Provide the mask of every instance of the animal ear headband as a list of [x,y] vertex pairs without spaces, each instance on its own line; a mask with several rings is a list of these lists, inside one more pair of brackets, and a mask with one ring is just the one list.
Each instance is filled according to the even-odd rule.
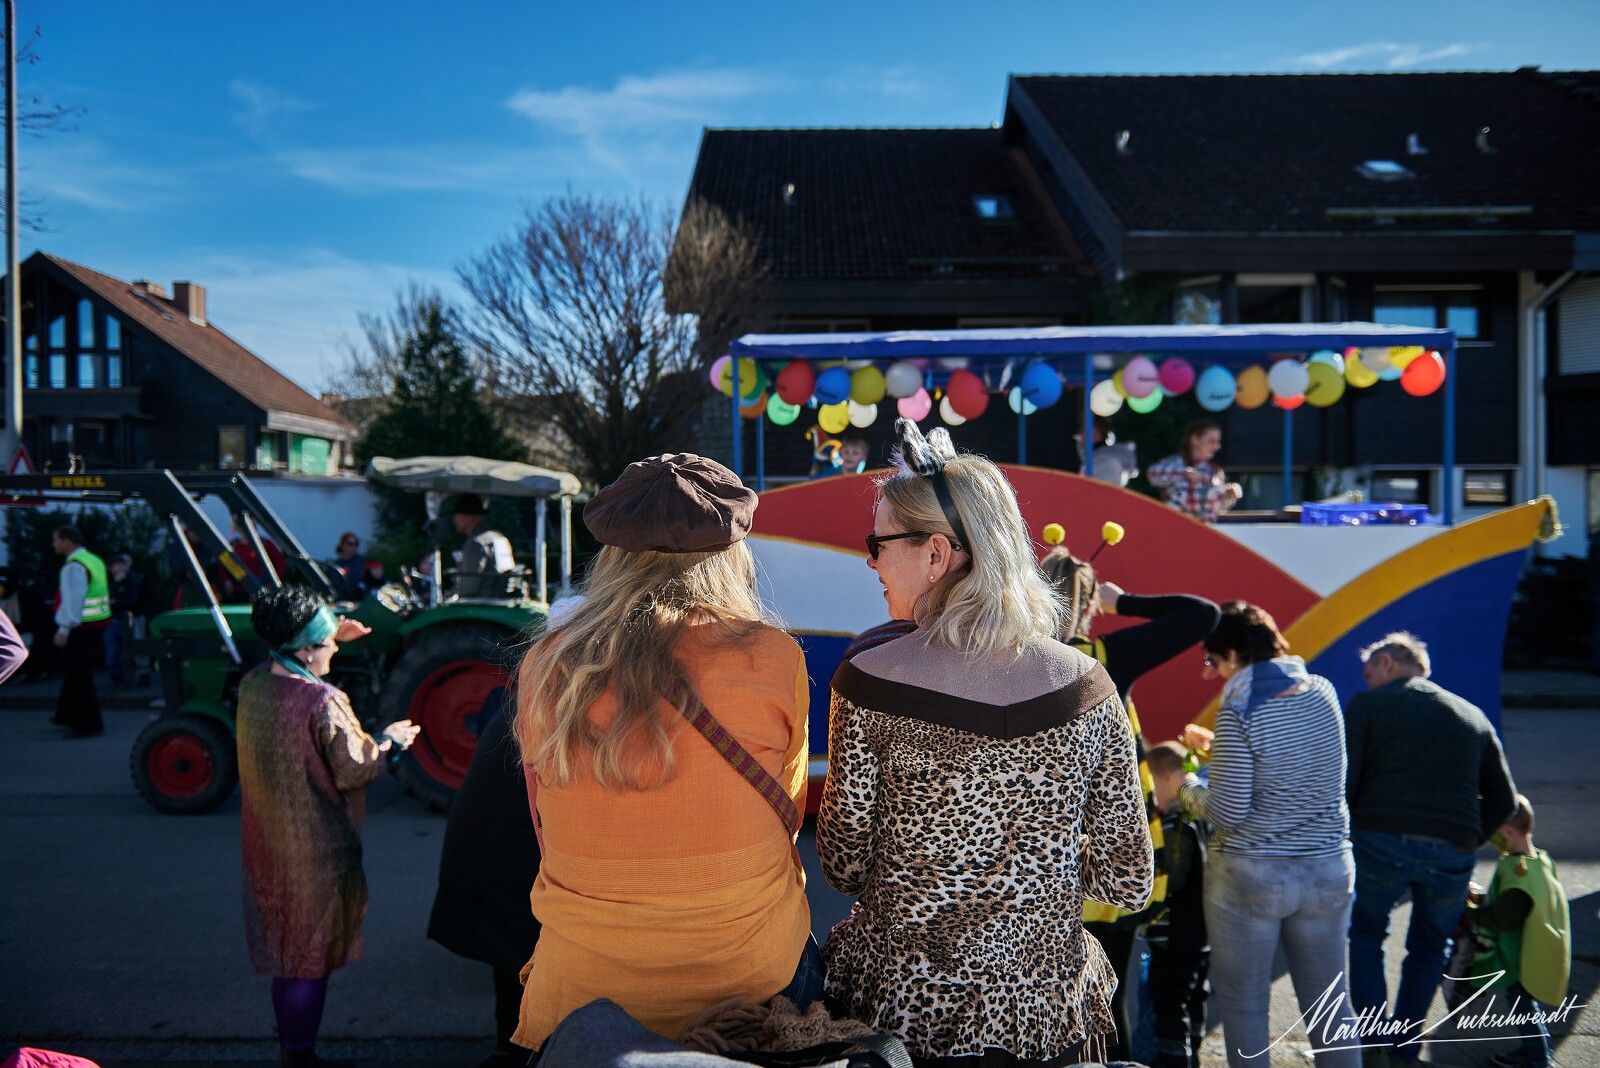
[[946,428],[936,428],[925,438],[914,422],[905,418],[898,418],[895,425],[898,440],[897,455],[893,458],[903,469],[928,479],[955,538],[952,548],[959,551],[971,545],[943,473],[944,464],[956,457],[956,450]]

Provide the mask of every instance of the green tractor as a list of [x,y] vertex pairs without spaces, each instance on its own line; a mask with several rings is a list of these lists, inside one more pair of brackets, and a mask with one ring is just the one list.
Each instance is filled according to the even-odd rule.
[[[0,504],[6,497],[109,504],[140,497],[165,518],[205,591],[207,606],[172,610],[151,620],[149,642],[136,652],[157,656],[166,708],[139,734],[130,756],[131,778],[146,801],[164,813],[208,812],[226,800],[238,781],[233,729],[238,687],[244,673],[265,659],[266,647],[253,635],[249,605],[221,605],[206,579],[201,552],[248,589],[294,580],[334,600],[336,610],[371,627],[372,634],[341,647],[329,680],[348,693],[359,715],[370,725],[408,718],[423,727],[418,741],[391,766],[406,791],[435,811],[446,811],[470,761],[477,735],[476,720],[489,694],[511,677],[522,646],[543,624],[547,607],[545,560],[546,501],[558,499],[561,519],[561,590],[569,588],[571,568],[570,506],[580,484],[571,474],[471,457],[375,458],[367,473],[374,480],[428,495],[429,514],[434,517],[445,494],[536,498],[536,567],[497,575],[489,595],[455,596],[436,547],[431,577],[412,573],[371,593],[358,603],[342,602],[325,566],[311,557],[244,475],[230,472],[185,473],[181,481],[169,471],[0,476]],[[264,578],[253,573],[195,502],[207,495],[219,497],[236,516]],[[289,576],[275,574],[263,537],[274,539],[288,561]]]

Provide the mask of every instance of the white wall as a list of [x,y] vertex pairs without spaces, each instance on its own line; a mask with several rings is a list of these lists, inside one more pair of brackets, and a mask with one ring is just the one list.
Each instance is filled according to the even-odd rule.
[[[375,498],[362,478],[286,478],[256,480],[251,483],[312,557],[320,560],[334,557],[339,536],[346,531],[354,531],[360,538],[364,549],[371,543],[375,524]],[[208,497],[200,504],[208,517],[226,536],[231,522],[226,505],[216,497]]]

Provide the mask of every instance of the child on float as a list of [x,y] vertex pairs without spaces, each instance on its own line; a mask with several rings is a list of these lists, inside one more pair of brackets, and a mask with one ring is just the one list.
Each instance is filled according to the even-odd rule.
[[1166,874],[1166,910],[1145,932],[1150,954],[1148,985],[1158,1049],[1151,1068],[1197,1068],[1206,1027],[1205,1010],[1210,953],[1203,903],[1203,870],[1209,824],[1186,816],[1178,792],[1184,780],[1186,751],[1180,743],[1168,741],[1152,748],[1147,755],[1157,805],[1162,814],[1163,846],[1160,867]]
[[1470,907],[1480,942],[1489,946],[1473,960],[1472,976],[1494,976],[1486,984],[1498,999],[1502,990],[1507,1004],[1490,1009],[1526,1018],[1514,1027],[1522,1042],[1517,1054],[1497,1054],[1489,1063],[1497,1068],[1549,1068],[1552,1064],[1545,1007],[1560,1005],[1566,997],[1571,963],[1571,934],[1568,898],[1557,876],[1556,863],[1532,842],[1534,815],[1530,800],[1518,793],[1514,813],[1490,840],[1502,853],[1484,899]]

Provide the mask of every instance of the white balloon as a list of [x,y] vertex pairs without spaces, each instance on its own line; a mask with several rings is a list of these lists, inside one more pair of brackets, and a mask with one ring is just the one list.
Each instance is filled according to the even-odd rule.
[[947,394],[940,400],[939,409],[941,417],[946,424],[953,427],[963,425],[967,420],[954,411],[950,404],[950,400]]
[[1304,395],[1309,382],[1309,374],[1303,364],[1294,359],[1283,359],[1274,364],[1270,369],[1268,377],[1269,387],[1275,396],[1285,399]]
[[1105,418],[1114,415],[1124,405],[1124,398],[1116,389],[1113,382],[1108,379],[1098,383],[1092,388],[1090,396],[1090,406],[1094,415]]
[[848,402],[848,418],[851,425],[858,428],[870,427],[876,420],[878,412],[877,404],[863,405],[859,404],[852,400]]
[[885,375],[886,391],[891,397],[904,398],[912,395],[923,386],[923,372],[913,364],[905,362],[898,362],[890,365]]

